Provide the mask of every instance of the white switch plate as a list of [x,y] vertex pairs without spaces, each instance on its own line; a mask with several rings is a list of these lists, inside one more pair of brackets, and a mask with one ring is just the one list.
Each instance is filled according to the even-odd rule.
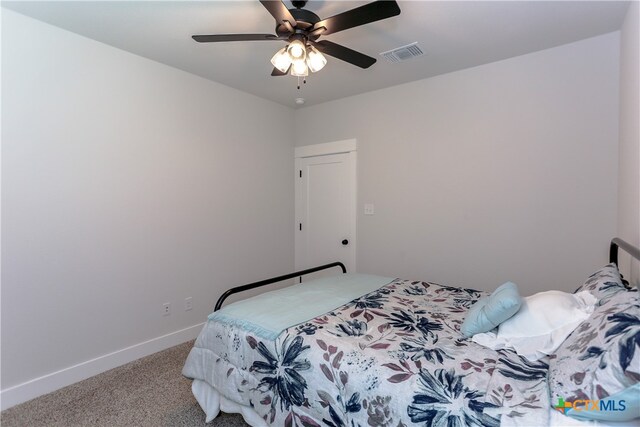
[[193,309],[193,301],[192,297],[187,297],[186,299],[185,297],[185,302],[184,307],[185,305],[185,311],[189,311]]
[[374,215],[374,205],[372,204],[364,204],[364,215]]

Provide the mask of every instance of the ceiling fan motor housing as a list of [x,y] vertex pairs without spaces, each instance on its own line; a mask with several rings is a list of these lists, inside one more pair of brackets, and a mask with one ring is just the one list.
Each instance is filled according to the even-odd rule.
[[[289,9],[289,11],[293,17],[296,21],[295,26],[296,31],[301,30],[303,31],[311,28],[315,24],[321,20],[316,14],[308,10],[304,9]],[[283,23],[277,23],[276,28],[276,34],[279,36],[285,36],[291,33]]]

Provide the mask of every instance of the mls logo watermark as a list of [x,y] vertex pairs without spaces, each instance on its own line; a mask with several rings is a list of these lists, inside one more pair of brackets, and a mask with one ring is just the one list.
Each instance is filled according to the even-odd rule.
[[594,400],[578,399],[571,402],[565,402],[564,398],[560,397],[557,404],[554,408],[564,414],[569,410],[572,410],[577,412],[584,411],[626,411],[626,404],[625,400]]

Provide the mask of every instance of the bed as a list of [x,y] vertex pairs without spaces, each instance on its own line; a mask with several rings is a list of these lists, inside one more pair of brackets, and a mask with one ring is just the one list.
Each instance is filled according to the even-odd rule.
[[[440,426],[579,425],[580,421],[565,416],[552,408],[560,401],[553,388],[570,390],[562,398],[577,390],[573,402],[587,393],[584,371],[576,376],[566,352],[581,351],[588,356],[582,363],[591,366],[596,374],[598,399],[613,387],[603,379],[600,368],[611,344],[609,335],[596,356],[585,335],[597,341],[589,327],[609,331],[593,320],[577,329],[565,340],[585,348],[564,349],[534,362],[509,349],[493,350],[464,337],[459,330],[472,306],[490,295],[486,292],[420,281],[347,274],[343,264],[334,263],[231,289],[221,297],[196,341],[183,368],[183,375],[193,380],[192,391],[210,422],[221,411],[241,414],[251,426]],[[640,259],[640,251],[617,238],[611,243],[611,263],[591,276],[579,290],[599,295],[607,315],[598,319],[611,323],[633,350],[640,345],[640,308],[637,289],[629,289],[617,269],[618,246]],[[330,268],[342,268],[343,275],[306,282],[229,305],[220,309],[225,298],[234,293]],[[628,391],[639,391],[640,357],[639,350],[629,355],[621,380]],[[608,320],[612,313],[630,313],[624,320],[624,332],[620,332],[621,319]]]

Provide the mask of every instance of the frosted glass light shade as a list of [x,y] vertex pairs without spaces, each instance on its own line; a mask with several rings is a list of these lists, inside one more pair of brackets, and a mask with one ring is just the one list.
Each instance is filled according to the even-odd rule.
[[299,40],[294,40],[288,45],[287,50],[292,60],[305,59],[306,51],[305,46],[303,42]]
[[273,66],[283,73],[286,73],[291,65],[292,61],[286,47],[281,49],[272,57],[271,62]]
[[320,70],[326,65],[327,61],[324,55],[315,48],[311,46],[307,53],[307,57],[306,62],[310,70],[315,73]]
[[304,77],[308,76],[308,69],[307,65],[304,60],[294,60],[292,63],[291,71],[291,75],[299,77]]

